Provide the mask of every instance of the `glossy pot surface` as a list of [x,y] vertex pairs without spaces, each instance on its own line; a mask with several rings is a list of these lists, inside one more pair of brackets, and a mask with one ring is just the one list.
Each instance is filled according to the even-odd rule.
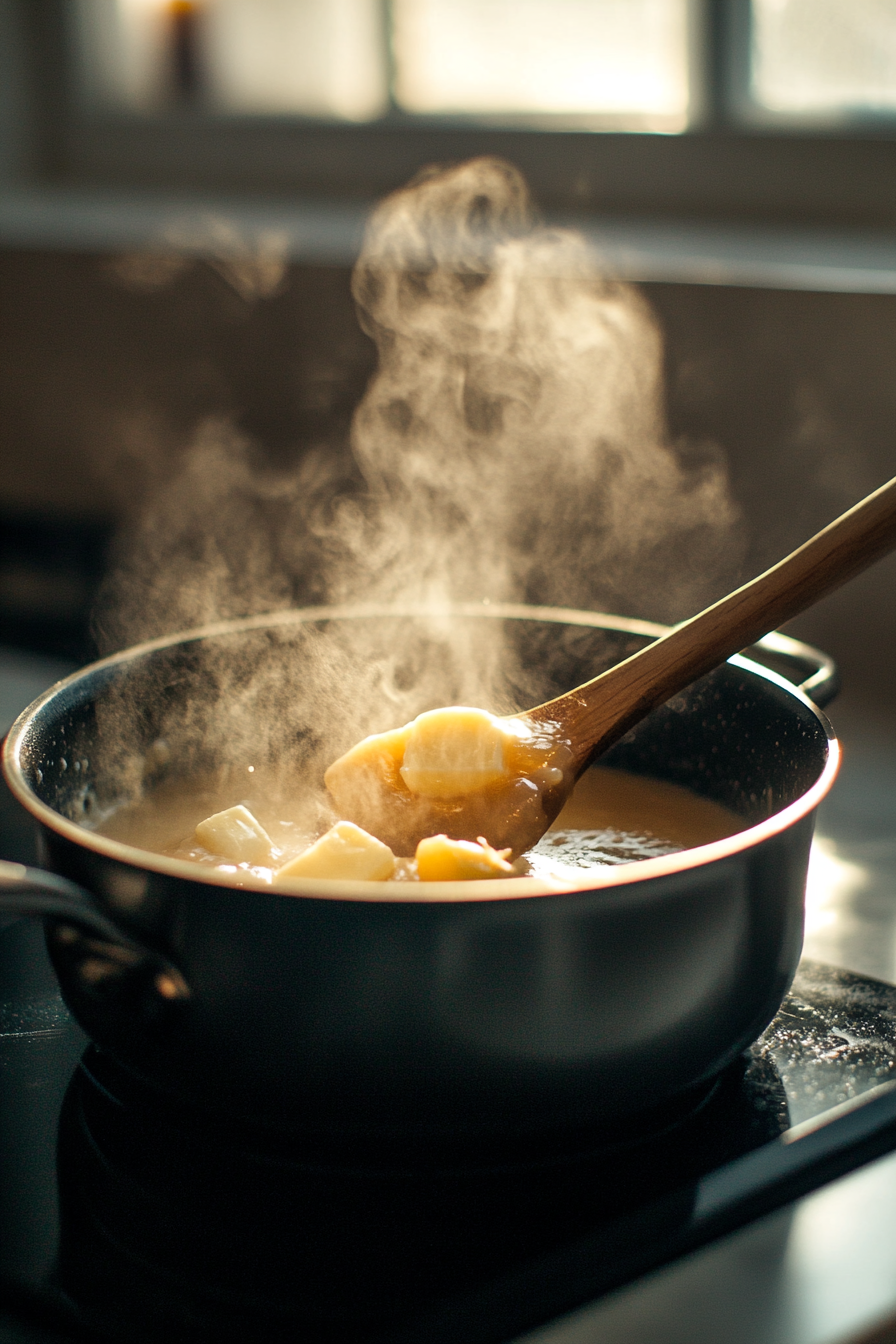
[[[6,741],[5,768],[12,789],[40,824],[46,873],[1,872],[0,908],[42,915],[66,1002],[91,1037],[134,1077],[187,1102],[245,1120],[321,1134],[423,1143],[531,1134],[607,1125],[681,1096],[724,1069],[770,1022],[795,972],[801,950],[804,890],[815,808],[833,781],[839,754],[827,721],[803,691],[746,658],[733,659],[655,712],[612,749],[602,762],[683,785],[740,813],[747,829],[730,838],[676,855],[593,871],[569,888],[529,879],[461,884],[306,883],[293,895],[127,847],[88,829],[109,807],[178,774],[239,771],[279,753],[292,770],[318,771],[334,748],[319,726],[320,705],[346,667],[365,670],[390,653],[393,688],[411,675],[394,666],[395,649],[412,664],[426,693],[426,667],[452,665],[457,690],[469,659],[503,667],[500,708],[522,707],[585,680],[660,632],[660,627],[596,614],[497,606],[454,609],[450,619],[403,610],[315,609],[234,622],[128,650],[63,681],[21,716]],[[775,635],[777,654],[797,647]],[[350,741],[358,726],[346,719],[341,728]]]

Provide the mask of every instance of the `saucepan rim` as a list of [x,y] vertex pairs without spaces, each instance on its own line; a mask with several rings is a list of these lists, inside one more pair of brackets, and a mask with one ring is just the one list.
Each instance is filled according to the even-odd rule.
[[279,897],[417,905],[508,900],[619,887],[689,871],[733,857],[786,830],[815,809],[831,787],[840,767],[841,750],[828,717],[791,681],[740,653],[727,661],[785,690],[813,712],[827,737],[827,760],[817,780],[804,794],[772,816],[729,837],[672,854],[590,871],[580,879],[560,881],[529,877],[450,883],[361,882],[331,879],[306,879],[275,886],[243,873],[238,880],[216,868],[153,853],[98,834],[61,815],[37,796],[26,778],[21,758],[32,724],[41,710],[69,687],[102,669],[131,662],[161,649],[250,630],[330,620],[393,617],[441,618],[453,616],[524,620],[607,629],[655,638],[667,632],[668,626],[632,618],[574,609],[484,601],[480,603],[425,604],[407,603],[379,604],[367,603],[285,609],[210,624],[146,641],[87,665],[49,688],[20,714],[7,735],[3,752],[3,769],[12,794],[43,826],[96,854],[145,871],[228,890],[260,892]]

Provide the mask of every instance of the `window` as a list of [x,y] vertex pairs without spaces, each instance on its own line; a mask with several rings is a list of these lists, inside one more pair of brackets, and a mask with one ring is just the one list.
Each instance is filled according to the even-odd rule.
[[190,102],[218,112],[295,114],[357,121],[374,120],[395,109],[414,114],[508,117],[580,117],[591,124],[662,130],[684,130],[691,110],[691,31],[695,5],[689,0],[390,0],[208,0],[173,4],[166,0],[78,0],[73,40],[77,46],[80,88],[92,104],[147,111]]
[[205,3],[171,3],[167,0],[78,0],[71,40],[76,51],[79,90],[91,106],[150,112],[185,104],[225,113],[289,114],[361,121],[380,117],[389,104],[381,0],[209,0]]
[[753,0],[750,60],[750,90],[755,110],[783,120],[807,123],[834,124],[896,115],[896,2],[890,0],[779,0]]
[[690,110],[690,7],[686,0],[484,0],[393,0],[391,7],[392,53],[395,71],[394,96],[398,106],[411,113],[438,114],[575,116],[592,119],[592,125],[618,125],[641,129],[680,131],[688,125]]
[[404,182],[422,163],[493,152],[518,162],[544,204],[575,210],[874,224],[890,228],[896,216],[892,186],[896,146],[896,0],[11,0],[31,41],[44,176],[82,184],[371,196]]
[[[185,104],[220,113],[293,115],[359,122],[380,119],[395,110],[414,115],[504,119],[577,119],[582,128],[681,131],[701,121],[715,10],[727,16],[729,97],[745,121],[758,116],[794,124],[896,115],[896,0],[763,0],[720,6],[701,0],[76,0],[69,40],[77,55],[77,85],[88,104],[147,112]],[[739,82],[747,97],[730,97]]]

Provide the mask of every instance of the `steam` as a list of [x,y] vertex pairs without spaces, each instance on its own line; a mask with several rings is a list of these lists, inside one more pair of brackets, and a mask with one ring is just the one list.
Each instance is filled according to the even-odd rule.
[[372,217],[352,283],[361,323],[377,344],[380,365],[354,418],[353,449],[368,486],[368,526],[345,536],[356,563],[336,579],[341,596],[365,583],[377,596],[408,595],[424,600],[500,598],[603,609],[643,607],[642,592],[653,593],[650,616],[674,619],[700,602],[731,558],[738,519],[721,461],[713,455],[689,467],[669,444],[664,415],[662,338],[649,307],[634,289],[601,276],[596,258],[577,233],[535,227],[525,184],[513,167],[481,158],[454,168],[430,170],[382,203]]
[[[125,544],[102,599],[97,625],[107,648],[219,619],[320,602],[413,602],[433,609],[432,622],[404,649],[379,633],[303,637],[301,659],[313,661],[317,709],[332,704],[332,725],[318,711],[314,736],[324,759],[364,732],[391,726],[434,704],[460,701],[502,710],[534,690],[494,621],[488,635],[446,625],[437,612],[446,602],[523,601],[677,620],[709,601],[735,573],[744,548],[720,453],[671,443],[665,421],[662,335],[647,303],[635,289],[603,275],[598,259],[578,234],[537,225],[525,182],[511,165],[485,157],[452,167],[428,169],[374,210],[351,284],[361,323],[376,345],[379,365],[353,418],[350,467],[314,444],[292,470],[262,468],[251,445],[223,421],[202,425],[178,472],[161,483]],[[276,257],[239,266],[230,239],[220,258],[243,297],[256,299],[280,283]],[[261,682],[256,692],[270,711],[277,689]],[[219,673],[211,678],[219,704],[231,693]],[[308,747],[307,725],[293,729]]]
[[287,268],[288,237],[282,230],[262,229],[250,235],[237,229],[232,223],[214,216],[176,222],[165,231],[157,248],[126,253],[112,259],[107,265],[108,274],[126,289],[149,293],[166,287],[190,268],[191,258],[202,256],[246,301],[274,297],[281,288]]

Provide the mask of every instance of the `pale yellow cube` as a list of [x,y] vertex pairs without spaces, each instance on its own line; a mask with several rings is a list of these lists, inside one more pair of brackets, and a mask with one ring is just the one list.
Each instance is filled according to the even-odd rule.
[[328,767],[325,773],[324,781],[340,811],[353,811],[378,785],[393,789],[400,789],[399,767],[403,758],[409,726],[366,737]]
[[499,719],[483,710],[459,706],[454,706],[423,713],[410,724],[399,774],[407,787],[414,794],[434,798],[456,797],[476,792],[504,779],[508,772],[505,753],[510,735]]
[[322,878],[373,881],[385,881],[392,877],[395,867],[395,856],[389,847],[352,822],[340,821],[301,854],[287,863],[274,874],[273,882],[278,883],[299,878]]
[[208,852],[236,863],[246,863],[265,866],[271,864],[273,844],[270,837],[248,808],[243,805],[237,805],[209,817],[198,824],[195,831],[195,838]]
[[508,860],[510,849],[498,851],[489,846],[485,839],[480,837],[477,842],[451,839],[443,834],[425,838],[419,842],[416,852],[417,875],[421,881],[458,881],[477,880],[511,876],[515,870]]

